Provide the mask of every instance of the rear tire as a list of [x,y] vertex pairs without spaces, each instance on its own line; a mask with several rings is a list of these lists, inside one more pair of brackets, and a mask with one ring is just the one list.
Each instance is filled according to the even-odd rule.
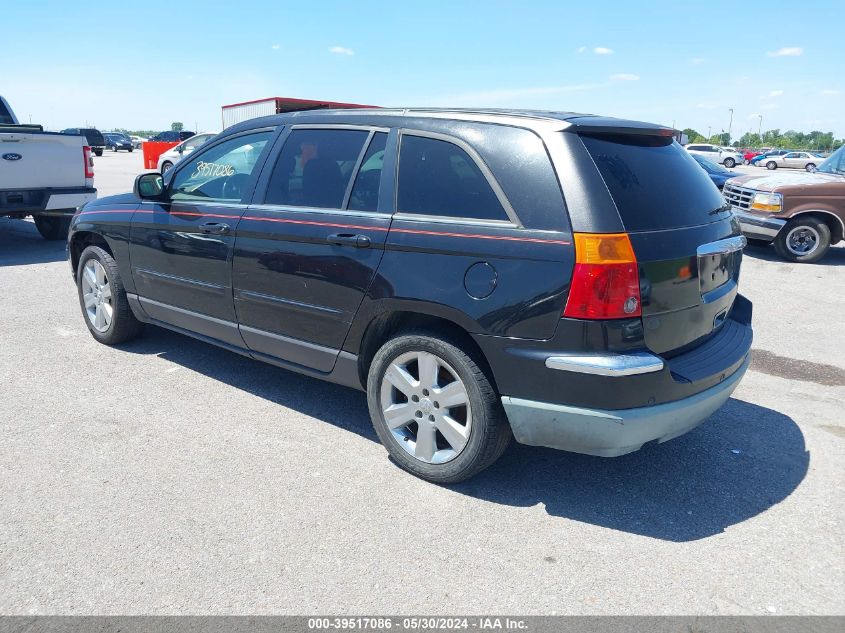
[[766,168],[769,170],[773,170],[777,169],[777,163],[773,161],[770,161],[766,163]]
[[821,259],[828,252],[831,242],[831,234],[830,229],[823,221],[811,216],[803,217],[799,216],[788,222],[780,231],[774,241],[775,249],[779,256],[789,261],[799,263],[812,263]]
[[166,174],[173,166],[173,164],[168,161],[166,161],[162,164],[161,171],[162,175]]
[[[440,484],[456,483],[468,479],[496,461],[505,450],[512,436],[501,402],[492,384],[478,364],[453,341],[428,332],[412,332],[389,339],[376,354],[370,366],[367,384],[368,405],[374,427],[382,443],[395,463],[417,477]],[[386,414],[391,417],[390,425],[386,420]]]
[[95,149],[94,152],[95,155],[98,156],[98,157],[103,155],[103,149]]
[[806,171],[811,172],[815,172],[816,170],[816,165],[813,163],[808,163],[805,167]]
[[736,163],[736,161],[732,158],[726,158],[724,162],[724,166],[729,169],[735,167]]
[[81,254],[76,274],[79,301],[85,323],[92,335],[97,341],[106,345],[115,345],[135,338],[141,333],[143,325],[132,313],[120,275],[116,261],[108,252],[97,246],[88,246]]
[[72,217],[66,216],[47,216],[39,215],[34,217],[35,224],[38,231],[44,239],[53,241],[67,239],[68,232]]

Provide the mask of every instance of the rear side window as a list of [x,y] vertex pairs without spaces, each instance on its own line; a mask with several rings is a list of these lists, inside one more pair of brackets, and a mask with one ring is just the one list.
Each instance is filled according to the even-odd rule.
[[447,141],[408,134],[404,134],[401,139],[397,208],[398,212],[460,218],[509,221],[507,214],[484,174],[472,158],[460,147]]
[[600,172],[614,200],[626,229],[630,231],[642,231],[675,228],[705,224],[727,217],[731,213],[723,198],[708,176],[687,152],[670,137],[662,137],[639,135],[581,135],[582,140]]
[[387,134],[383,132],[375,133],[362,162],[354,183],[348,206],[350,210],[376,211],[378,206],[379,189],[387,138]]
[[360,154],[369,132],[364,130],[332,129],[295,129],[289,135],[273,169],[265,199],[266,204],[273,204],[322,208],[342,208],[345,193]]

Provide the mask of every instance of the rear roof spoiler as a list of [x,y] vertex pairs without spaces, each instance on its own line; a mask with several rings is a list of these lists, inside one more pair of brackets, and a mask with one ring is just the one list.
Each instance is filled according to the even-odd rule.
[[668,137],[673,137],[677,135],[678,131],[668,127],[637,121],[595,116],[580,116],[567,119],[571,126],[567,131],[579,133],[628,134]]

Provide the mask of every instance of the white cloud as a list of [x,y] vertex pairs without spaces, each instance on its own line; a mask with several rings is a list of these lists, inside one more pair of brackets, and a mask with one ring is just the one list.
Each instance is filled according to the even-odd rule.
[[577,53],[580,54],[584,53],[586,50],[586,46],[581,46],[577,49]]
[[691,65],[699,65],[703,64],[706,60],[705,59],[700,57],[696,57],[691,59],[690,62]]
[[612,49],[604,47],[595,47],[593,50],[594,53],[598,55],[609,55],[613,54],[614,51]]
[[821,96],[822,95],[829,96],[842,94],[842,91],[837,89],[824,89],[820,91]]
[[341,55],[352,56],[355,54],[354,50],[346,47],[340,46],[334,46],[327,49],[331,53]]
[[777,109],[780,107],[776,104],[772,103],[762,104],[761,108],[768,110],[772,110]]
[[618,73],[610,76],[609,79],[611,80],[626,81],[638,81],[640,78],[640,76],[635,74],[629,73]]
[[781,90],[773,90],[769,92],[768,96],[771,97],[778,97],[783,95],[785,91]]
[[800,56],[803,52],[803,48],[799,47],[785,47],[775,51],[771,51],[766,54],[770,57],[795,56]]
[[756,119],[762,115],[759,113],[753,113],[755,114],[751,114],[746,118],[751,119]]
[[271,47],[272,50],[278,50],[280,49],[280,45],[278,44],[273,44]]

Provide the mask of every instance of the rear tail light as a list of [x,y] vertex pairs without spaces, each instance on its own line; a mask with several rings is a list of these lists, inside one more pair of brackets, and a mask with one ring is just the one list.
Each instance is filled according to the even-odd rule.
[[82,151],[83,151],[84,169],[85,178],[88,179],[94,177],[92,150],[90,146],[83,146]]
[[563,316],[582,319],[606,319],[640,317],[641,313],[638,266],[629,237],[626,233],[612,234],[598,234],[574,233],[576,260],[569,295]]

